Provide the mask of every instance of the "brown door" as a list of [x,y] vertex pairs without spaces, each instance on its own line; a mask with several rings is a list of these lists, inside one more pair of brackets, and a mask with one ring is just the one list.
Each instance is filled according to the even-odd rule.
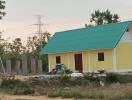
[[56,56],[56,64],[60,64],[61,62],[61,57],[60,56]]
[[80,71],[78,72],[82,72],[83,68],[82,61],[82,54],[75,54],[75,70]]

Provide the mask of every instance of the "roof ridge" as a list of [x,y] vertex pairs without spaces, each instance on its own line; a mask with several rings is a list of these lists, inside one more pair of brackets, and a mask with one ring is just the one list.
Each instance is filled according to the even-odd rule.
[[72,31],[75,31],[85,29],[90,29],[100,27],[111,25],[124,23],[128,22],[132,22],[131,20],[126,21],[120,22],[105,24],[99,25],[98,25],[91,27],[85,28],[87,27],[83,28],[80,28],[68,30],[57,32],[54,34],[59,33]]

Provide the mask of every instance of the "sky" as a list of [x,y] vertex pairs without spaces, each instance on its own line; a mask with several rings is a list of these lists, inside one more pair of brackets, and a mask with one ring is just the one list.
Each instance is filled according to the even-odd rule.
[[132,0],[5,0],[6,2],[6,8],[5,10],[7,14],[1,21],[0,19],[0,31],[3,31],[3,35],[5,39],[12,40],[18,37],[22,38],[22,41],[25,42],[29,36],[33,36],[34,34],[37,30],[36,26],[33,24],[35,24],[37,20],[36,15],[41,15],[43,16],[42,20],[44,24],[43,31],[47,31],[51,33],[52,35],[56,32],[73,29],[85,27],[84,26],[85,23],[89,23],[90,16],[94,11],[99,9],[99,10],[103,11],[107,9],[108,9],[113,13],[117,13],[120,17],[120,19],[121,21],[132,20]]

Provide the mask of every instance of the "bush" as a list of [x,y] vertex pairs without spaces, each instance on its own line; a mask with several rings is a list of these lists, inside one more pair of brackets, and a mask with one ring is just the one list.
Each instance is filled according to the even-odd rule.
[[54,97],[59,97],[61,92],[58,90],[54,91],[49,91],[47,95],[49,96],[47,97],[56,98]]
[[78,91],[68,91],[58,90],[56,91],[52,91],[48,93],[48,97],[56,97],[69,98],[82,98],[82,95],[78,92],[80,91],[76,92]]
[[118,76],[120,75],[116,73],[107,73],[106,76],[106,82],[113,83],[119,82]]
[[132,75],[130,74],[126,75],[128,74],[124,75],[118,75],[118,79],[120,83],[132,83]]
[[18,80],[12,79],[8,79],[10,80],[3,80],[1,84],[0,89],[4,91],[2,92],[5,92],[17,95],[22,95],[25,94],[23,95],[32,94],[34,93],[34,89],[32,89],[30,85],[28,83]]
[[3,80],[0,87],[3,88],[8,88],[13,89],[16,85],[20,85],[24,83],[19,80],[11,79],[8,80]]
[[85,79],[90,81],[91,82],[99,82],[99,77],[94,73],[85,73],[84,76]]
[[[26,88],[23,92],[22,94],[26,95],[30,94],[34,94],[36,92],[31,88]],[[17,92],[16,94],[18,94]]]
[[70,76],[61,76],[60,79],[61,84],[62,83],[69,82],[70,80]]

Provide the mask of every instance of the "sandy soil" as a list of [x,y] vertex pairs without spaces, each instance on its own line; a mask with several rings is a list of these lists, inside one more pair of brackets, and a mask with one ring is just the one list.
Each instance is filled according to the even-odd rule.
[[17,96],[3,95],[1,93],[0,100],[75,100],[73,99],[64,99],[58,98],[52,99],[54,98],[48,98],[45,96]]
[[[14,95],[12,96],[10,95],[0,94],[0,100],[77,100],[79,99],[67,99],[57,98],[49,98],[45,96],[18,96]],[[91,99],[84,99],[83,100],[89,100]],[[78,100],[81,100],[82,100],[83,99],[81,99]]]

